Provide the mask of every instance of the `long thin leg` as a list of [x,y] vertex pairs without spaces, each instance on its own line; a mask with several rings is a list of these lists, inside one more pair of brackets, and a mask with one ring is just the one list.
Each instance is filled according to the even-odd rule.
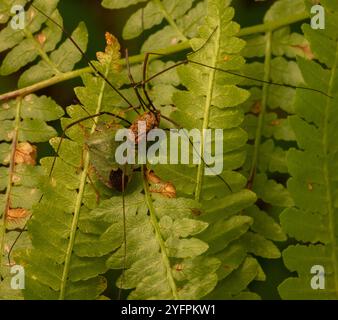
[[[63,131],[61,137],[61,139],[58,145],[56,152],[58,154],[60,150],[62,142],[64,139],[67,131],[74,126],[84,121],[98,117],[102,115],[109,115],[116,118],[124,121],[129,125],[131,125],[131,122],[118,115],[108,112],[104,112],[105,111],[92,115],[88,116],[73,122],[67,125]],[[52,174],[55,166],[56,160],[58,158],[54,157],[51,169],[49,175],[50,178]]]
[[204,48],[209,42],[215,33],[218,29],[219,27],[217,26],[212,32],[209,36],[207,40],[205,41],[201,47],[194,51],[187,54],[187,56],[194,54],[198,52]]
[[40,9],[33,4],[31,4],[32,7],[49,20],[51,21],[63,31],[66,36],[73,44],[82,55],[86,61],[92,68],[95,72],[97,74],[118,94],[129,106],[132,106],[131,102],[120,92],[120,90],[115,87],[94,65],[86,54],[80,47],[65,28],[52,18],[50,17],[46,14]]
[[[59,142],[56,153],[58,154],[60,150],[62,142],[65,137],[67,130],[68,130],[74,126],[84,121],[98,117],[102,115],[109,115],[116,118],[124,121],[129,125],[131,125],[131,122],[118,115],[108,112],[100,112],[100,113],[88,116],[73,122],[73,123],[68,124],[63,131],[60,142]],[[13,249],[16,244],[20,238],[22,234],[26,231],[28,223],[32,217],[32,215],[31,215],[18,235],[15,239],[9,251],[8,256],[8,260],[10,264],[11,254]],[[49,177],[51,177],[53,173],[55,166],[57,157],[55,156],[49,173]],[[43,195],[39,199],[38,203],[42,202],[43,196]]]
[[273,82],[257,79],[253,77],[249,76],[242,75],[231,71],[222,69],[220,68],[214,67],[195,61],[189,59],[185,60],[189,63],[190,63],[208,68],[213,69],[217,71],[226,73],[232,75],[237,76],[241,78],[262,83],[263,84],[267,84],[277,86],[286,87],[294,89],[299,89],[317,92],[322,94],[326,96],[327,97],[333,98],[324,92],[320,90],[312,88],[309,88],[301,86],[295,86],[287,84],[284,84]]
[[151,53],[146,53],[143,65],[143,72],[142,89],[144,94],[149,103],[149,105],[153,111],[155,111],[157,110],[152,101],[146,89],[146,83],[145,81],[147,77],[147,72],[149,57]]
[[[234,72],[219,68],[216,68],[212,66],[188,59],[186,59],[160,72],[145,80],[137,85],[144,87],[145,84],[169,70],[184,64],[190,63],[202,66],[208,68],[213,69],[217,71],[226,73],[232,75],[237,76],[244,79],[255,81],[272,85],[286,87],[294,89],[300,89],[312,91],[320,93],[327,97],[333,98],[333,97],[317,89],[304,87],[300,86],[296,86],[266,81],[243,75]],[[33,4],[30,5],[56,25],[63,31],[69,40],[70,40],[83,56],[87,62],[93,69],[120,97],[131,107],[132,105],[126,97],[105,77],[93,64],[85,53],[70,35],[67,30],[56,21],[52,18],[45,14],[42,10],[38,8]],[[148,57],[152,54],[157,55],[163,55],[158,53],[147,53]],[[147,99],[151,101],[147,93],[146,94]],[[211,38],[216,29],[215,29],[209,38]],[[152,103],[149,104],[153,107]],[[201,50],[202,47],[197,50]],[[147,56],[145,60],[148,60]]]
[[[153,104],[147,92],[145,85],[146,81],[145,81],[147,73],[146,73],[149,57],[152,54],[158,55],[157,53],[153,53],[149,52],[150,53],[146,53],[143,69],[143,77],[142,86],[144,93],[152,107],[156,112],[158,112],[156,108]],[[213,169],[205,162],[205,161],[203,156],[199,154],[199,152],[185,131],[183,131],[186,136],[189,140],[190,143],[194,149],[194,150],[198,155],[204,164],[205,165],[211,170]],[[177,129],[183,129],[181,125],[175,121],[163,115],[161,115],[162,118],[168,121],[174,125]],[[227,187],[232,193],[232,190],[230,186],[221,175],[216,175]],[[186,62],[182,62],[180,63],[168,68],[164,71],[161,71],[161,74],[166,71],[174,68],[181,64],[185,63]]]
[[133,89],[141,104],[144,110],[145,106],[146,108],[146,104],[145,102],[141,96],[136,85],[132,74],[131,71],[129,59],[129,53],[128,49],[125,50],[126,58],[126,64],[128,72],[128,76]]
[[[253,77],[244,75],[231,71],[215,67],[202,63],[189,59],[185,59],[169,67],[164,69],[148,78],[137,84],[138,86],[145,87],[145,84],[160,76],[166,72],[182,65],[185,65],[190,63],[211,69],[231,75],[239,77],[243,79],[254,81],[264,84],[274,85],[275,86],[286,87],[294,89],[300,89],[304,90],[317,92],[327,97],[333,98],[324,92],[320,90],[314,88],[310,88],[301,86],[295,86],[288,84],[284,84],[257,79]],[[146,57],[150,55],[162,55],[157,53],[146,53]]]

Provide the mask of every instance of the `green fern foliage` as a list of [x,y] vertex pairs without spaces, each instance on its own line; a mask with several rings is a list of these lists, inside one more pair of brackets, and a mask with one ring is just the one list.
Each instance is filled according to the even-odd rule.
[[157,27],[159,28],[146,40],[141,49],[142,52],[150,52],[155,50],[164,48],[182,41],[186,41],[195,36],[199,26],[201,25],[205,16],[207,1],[198,2],[194,0],[146,0],[125,1],[103,0],[102,5],[107,8],[116,9],[123,7],[127,7],[131,5],[142,4],[141,8],[137,9],[135,13],[131,15],[124,27],[123,34],[124,39],[132,39],[137,37],[147,30]]
[[[30,247],[30,240],[26,234],[22,235],[18,238],[20,229],[24,227],[32,212],[34,207],[39,201],[42,195],[40,183],[40,179],[44,172],[42,168],[37,164],[37,148],[34,144],[48,141],[57,135],[57,131],[46,123],[61,118],[65,111],[50,98],[45,96],[39,97],[33,94],[21,98],[3,102],[1,106],[1,128],[0,132],[1,168],[1,198],[1,211],[0,246],[1,261],[0,266],[2,279],[1,284],[1,298],[19,296],[20,291],[10,289],[10,284],[8,280],[12,277],[9,273],[11,266],[17,262],[15,251],[21,252]],[[0,33],[1,45],[0,51],[6,51],[6,55],[0,68],[1,75],[9,75],[24,67],[29,66],[28,70],[23,72],[19,81],[19,86],[28,85],[72,69],[81,56],[72,49],[67,49],[67,42],[55,51],[56,46],[61,39],[62,31],[34,10],[30,9],[26,12],[27,20],[24,30],[14,30],[9,23]],[[35,1],[34,3],[62,25],[62,20],[56,8],[58,1]],[[2,13],[6,19],[2,22],[7,22],[11,15],[10,10],[14,1],[7,1],[4,5]],[[82,47],[86,46],[86,36],[82,40],[75,36]],[[66,60],[64,53],[68,51],[70,60]],[[27,1],[15,2],[15,4],[25,5]],[[12,244],[15,244],[15,250],[11,253]],[[86,31],[82,27],[82,33]],[[80,28],[77,33],[81,33]],[[31,64],[36,61],[36,65]]]
[[[39,178],[43,173],[40,167],[36,165],[36,148],[32,143],[44,142],[57,135],[56,131],[46,123],[49,121],[59,119],[64,113],[61,107],[56,104],[53,100],[44,96],[40,97],[33,95],[29,95],[24,98],[10,101],[3,104],[1,113],[2,127],[0,131],[0,140],[3,141],[0,145],[1,154],[0,179],[0,190],[2,193],[0,196],[1,220],[0,236],[1,242],[1,271],[8,268],[7,256],[18,235],[18,231],[24,226],[31,213],[33,207],[39,200],[41,196],[41,192],[39,184]],[[22,237],[16,247],[17,248],[29,246],[29,242],[27,237]],[[10,264],[15,263],[11,260]]]
[[[287,190],[280,184],[273,183],[270,177],[274,177],[278,174],[287,174],[286,157],[286,150],[296,138],[287,118],[287,114],[293,114],[293,102],[295,94],[295,89],[287,87],[271,85],[265,85],[262,89],[262,84],[252,81],[246,81],[242,84],[250,86],[251,96],[249,100],[244,106],[245,111],[247,112],[244,127],[249,134],[249,138],[252,142],[252,146],[248,146],[248,156],[245,168],[249,173],[253,189],[264,202],[281,207],[292,206],[293,202]],[[306,39],[298,33],[290,33],[290,27],[285,27],[274,32],[247,38],[247,45],[243,53],[249,60],[244,69],[246,75],[264,80],[282,84],[297,86],[302,84],[303,80],[298,67],[294,60],[297,56],[310,57],[310,53]],[[287,1],[282,0],[275,3],[266,13],[265,22],[269,23],[288,10],[298,8],[297,14],[301,14],[306,11],[303,1]],[[265,57],[265,63],[258,62],[257,58]]]
[[[261,238],[262,243],[274,250],[258,250],[255,254],[265,258],[279,258],[281,254],[273,242],[286,241],[286,237],[279,224],[279,213],[286,207],[294,206],[293,200],[285,186],[288,175],[286,160],[286,153],[289,147],[293,145],[295,140],[295,135],[288,120],[288,115],[294,113],[293,106],[293,101],[295,97],[295,88],[264,84],[250,80],[245,80],[242,84],[250,90],[251,96],[243,105],[245,116],[243,127],[249,134],[249,143],[247,147],[247,158],[242,170],[249,179],[248,185],[257,195],[259,202],[244,212],[254,218],[255,222],[251,229],[255,236]],[[245,75],[254,78],[292,86],[299,86],[304,82],[295,59],[297,57],[311,58],[308,41],[300,33],[291,33],[289,25],[272,32],[245,37],[247,44],[242,53],[248,60],[243,70]],[[270,23],[290,10],[300,15],[306,13],[306,9],[302,0],[298,1],[281,0],[275,2],[267,12],[264,19],[265,23]]]
[[[0,33],[0,52],[10,49],[3,61],[0,70],[0,75],[8,75],[16,72],[26,66],[30,67],[22,73],[19,82],[19,87],[24,87],[50,78],[53,76],[72,70],[75,64],[81,59],[81,55],[74,47],[70,40],[66,40],[63,44],[56,48],[62,37],[62,30],[54,23],[49,21],[32,7],[26,12],[26,20],[24,30],[14,30],[9,23]],[[34,5],[56,21],[58,24],[62,25],[62,18],[56,8],[59,0],[49,0],[47,1],[35,0]],[[85,25],[81,22],[72,35],[74,39],[79,45],[82,50],[86,49],[88,38]],[[8,11],[13,4],[8,3]]]
[[[27,252],[26,258],[21,263],[26,266],[27,280],[27,288],[24,293],[26,298],[31,299],[97,299],[106,288],[106,279],[100,276],[108,270],[105,263],[109,251],[97,256],[90,253],[92,249],[98,253],[102,252],[102,248],[92,242],[88,231],[78,228],[79,217],[97,206],[98,198],[97,191],[103,199],[106,195],[112,195],[100,184],[96,187],[95,177],[91,178],[93,171],[89,161],[89,154],[85,139],[96,130],[96,121],[90,119],[67,131],[68,139],[55,138],[51,140],[51,144],[58,153],[59,158],[45,158],[40,161],[46,174],[41,182],[42,200],[34,207],[32,219],[29,228],[32,239],[33,249]],[[84,104],[70,106],[67,110],[69,117],[61,120],[64,130],[68,124],[91,114],[97,114],[109,106],[113,97],[110,91],[107,96],[107,84],[103,79],[90,75],[85,75],[83,79],[85,86],[76,89],[78,99]],[[99,62],[93,62],[100,71],[111,80],[119,69],[120,46],[114,37],[107,38],[107,47],[105,53],[98,53]],[[86,243],[92,245],[91,249],[83,249]]]
[[[90,255],[102,255],[114,251],[107,260],[107,267],[114,269],[127,269],[117,281],[117,286],[124,289],[134,290],[129,294],[129,299],[197,299],[204,296],[213,289],[217,281],[216,270],[219,266],[219,261],[214,258],[202,258],[201,254],[208,249],[208,245],[194,236],[200,233],[207,227],[207,223],[197,220],[193,213],[200,207],[195,201],[182,198],[174,199],[159,198],[153,201],[147,186],[144,186],[145,195],[139,192],[143,189],[139,187],[125,198],[126,208],[126,232],[127,246],[124,245],[124,233],[123,220],[121,219],[122,205],[121,197],[114,197],[101,203],[97,209],[81,216],[79,225],[81,230],[85,230],[90,233],[87,238],[81,237],[75,247],[80,253],[85,252]],[[95,243],[102,245],[101,252],[95,248]],[[135,181],[142,181],[139,176],[134,176]]]
[[[290,117],[290,122],[295,133],[297,141],[298,149],[291,149],[288,153],[287,158],[288,166],[291,176],[288,182],[288,188],[294,199],[295,206],[284,211],[281,217],[283,227],[289,235],[297,240],[298,244],[290,246],[282,253],[286,266],[292,271],[297,272],[297,276],[287,279],[280,285],[279,291],[283,299],[338,299],[337,221],[337,96],[338,80],[337,76],[338,56],[338,29],[337,20],[338,12],[336,4],[330,1],[322,1],[326,12],[327,26],[326,30],[312,30],[309,25],[303,25],[303,30],[306,38],[309,42],[316,61],[309,61],[299,58],[299,66],[306,83],[311,87],[320,89],[332,98],[327,97],[322,94],[297,90],[295,106],[295,115]],[[318,290],[317,281],[313,281],[314,275],[311,270],[315,266],[322,266],[324,271],[325,285]]]
[[[31,299],[40,299],[42,293],[45,299],[97,299],[105,289],[105,278],[101,277],[108,269],[127,269],[117,282],[117,286],[126,289],[136,289],[129,295],[129,299],[152,298],[162,298],[171,299],[184,298],[195,299],[203,297],[213,289],[217,281],[216,270],[219,264],[217,259],[198,257],[208,249],[208,245],[199,239],[192,236],[201,232],[207,227],[207,223],[194,219],[194,212],[198,211],[198,203],[187,199],[157,200],[153,202],[145,181],[143,189],[136,185],[143,180],[133,177],[137,190],[124,198],[116,196],[104,201],[97,207],[97,199],[91,181],[97,181],[95,185],[100,194],[100,200],[104,200],[104,194],[111,195],[98,180],[103,177],[97,171],[98,154],[93,152],[94,142],[100,136],[100,127],[92,120],[88,120],[66,132],[69,139],[61,141],[59,137],[50,141],[59,155],[55,165],[51,179],[47,178],[44,184],[42,201],[36,208],[29,228],[32,238],[33,250],[29,251],[23,263],[26,267],[28,279],[24,297]],[[85,86],[75,90],[83,106],[71,106],[66,110],[71,118],[62,119],[64,129],[70,123],[82,118],[85,114],[94,114],[111,108],[114,95],[103,79],[87,74],[83,79]],[[98,54],[100,63],[94,62],[95,66],[116,85],[122,84],[115,80],[120,47],[114,38],[111,47],[107,47],[106,52]],[[188,265],[191,271],[183,276],[174,275],[180,261]],[[123,202],[125,205],[127,246],[124,245]],[[43,167],[49,172],[53,160],[47,158],[42,160]],[[49,230],[41,230],[49,221]],[[107,118],[102,120],[116,122],[116,119]],[[207,266],[200,271],[199,263]],[[115,169],[112,164],[105,171]],[[215,267],[211,270],[206,267],[211,264]],[[124,80],[123,74],[119,81]],[[117,104],[120,97],[116,96]],[[144,191],[146,196],[139,192]]]
[[[173,102],[176,109],[170,116],[183,127],[188,129],[197,128],[201,129],[216,128],[223,128],[223,157],[224,169],[221,175],[224,180],[228,182],[232,190],[217,176],[204,176],[204,165],[186,167],[182,165],[154,166],[160,176],[173,182],[179,192],[186,195],[195,197],[202,205],[200,218],[209,223],[209,227],[198,237],[209,244],[209,249],[206,253],[207,257],[217,257],[221,264],[218,273],[219,283],[214,294],[208,295],[207,298],[228,298],[237,296],[258,274],[259,265],[252,266],[253,277],[245,280],[243,287],[237,291],[224,293],[221,289],[223,281],[228,281],[235,276],[242,277],[241,266],[246,260],[247,252],[243,238],[254,221],[250,216],[238,216],[239,212],[252,204],[256,199],[253,193],[245,188],[246,180],[242,175],[234,171],[243,165],[245,157],[244,147],[247,140],[247,135],[240,127],[243,118],[243,114],[238,105],[248,98],[248,92],[237,87],[239,79],[190,62],[189,65],[180,67],[178,71],[181,82],[186,89],[176,91],[173,95]],[[189,60],[199,63],[207,61],[210,66],[227,70],[239,70],[245,61],[239,54],[245,43],[235,36],[239,30],[239,25],[231,21],[235,12],[228,1],[209,1],[206,22],[201,26],[198,37],[191,40],[191,45],[196,52],[189,56]],[[234,263],[230,269],[228,265],[233,258]],[[223,271],[226,265],[228,271],[226,275]],[[232,250],[237,242],[236,253]]]
[[[87,48],[88,32],[82,21],[68,37],[62,32],[63,20],[57,8],[59,0],[2,0],[0,4],[0,55],[0,77],[18,76],[18,90],[0,95],[0,299],[87,300],[124,298],[131,299],[258,299],[277,277],[270,270],[271,259],[277,259],[280,269],[287,267],[291,274],[277,288],[282,299],[338,299],[337,207],[338,137],[337,131],[338,7],[333,0],[324,0],[326,22],[324,30],[314,30],[303,24],[302,31],[291,24],[308,19],[314,0],[276,0],[265,14],[263,24],[240,29],[231,0],[102,0],[102,7],[113,10],[128,8],[130,15],[123,28],[124,40],[142,39],[140,54],[123,60],[118,39],[106,32],[106,49],[98,53],[89,67],[73,70]],[[160,127],[167,130],[166,161],[173,164],[160,163],[158,153],[147,159],[147,164],[118,164],[115,158],[117,129],[134,127],[137,119],[154,106],[160,113]],[[64,109],[49,96],[37,95],[35,91],[80,76],[84,85],[73,89],[78,101]],[[25,6],[25,26],[23,30],[12,28],[13,4]],[[13,268],[20,266],[25,271],[25,290],[13,290]],[[188,150],[189,162],[180,164],[170,150],[175,139],[178,143],[176,155],[180,160]],[[197,146],[194,128],[199,133],[211,129],[211,141],[202,136]],[[324,288],[314,289],[318,284],[316,276],[324,276]],[[179,60],[187,49],[192,49],[183,62]],[[197,152],[203,161],[195,163]],[[325,272],[315,276],[313,269]],[[161,55],[143,53],[158,51]]]

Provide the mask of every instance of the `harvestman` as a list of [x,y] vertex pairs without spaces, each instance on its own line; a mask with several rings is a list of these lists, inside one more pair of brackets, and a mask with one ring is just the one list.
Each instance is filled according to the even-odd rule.
[[[67,31],[56,21],[47,15],[33,4],[31,4],[37,11],[60,28],[69,40],[70,40],[86,61],[92,68],[94,73],[103,79],[106,83],[129,107],[127,110],[134,110],[138,115],[137,119],[132,123],[126,119],[117,114],[105,111],[100,112],[96,114],[90,114],[86,111],[84,106],[79,103],[82,108],[88,113],[88,116],[68,124],[64,129],[56,153],[57,155],[60,150],[61,144],[66,135],[67,131],[74,126],[92,118],[96,124],[96,119],[103,115],[107,115],[125,122],[129,127],[131,131],[135,133],[137,138],[138,122],[143,120],[146,124],[146,130],[145,135],[154,128],[159,127],[161,118],[165,119],[171,123],[178,129],[183,129],[180,124],[166,116],[162,115],[160,111],[156,108],[147,91],[146,85],[151,81],[168,71],[183,65],[192,64],[211,69],[231,75],[265,84],[313,91],[318,92],[326,96],[329,96],[320,90],[304,87],[300,87],[261,80],[234,72],[215,67],[189,59],[189,54],[186,59],[179,62],[147,78],[147,69],[150,56],[153,55],[161,56],[161,54],[151,52],[145,53],[145,57],[143,65],[142,81],[136,83],[131,73],[128,54],[128,50],[126,50],[126,60],[130,85],[134,91],[139,101],[139,106],[135,107],[122,93],[119,89],[112,84],[95,66],[84,52]],[[124,169],[119,169],[112,172],[110,176],[111,184],[116,189],[122,193],[123,207],[123,219],[124,237],[123,241],[124,251],[124,255],[123,270],[121,278],[121,287],[122,287],[124,271],[126,267],[127,245],[125,208],[125,192],[126,186],[129,180]],[[152,173],[147,171],[144,165],[142,171],[147,173],[147,178],[151,180],[164,183]],[[28,221],[27,221],[21,232],[16,239],[13,244],[8,255],[9,263],[12,250],[21,235],[26,229]],[[232,193],[230,186],[221,175],[216,175],[225,185]],[[193,53],[195,53],[202,49],[212,37],[217,29],[217,27],[210,35],[205,44],[200,48]],[[55,155],[49,176],[52,177],[55,164],[57,158]],[[173,185],[166,183],[164,187],[169,187],[171,193],[175,194],[175,189]],[[202,156],[200,156],[205,166],[209,166],[205,162]],[[105,34],[108,41],[109,41],[109,34]],[[139,137],[135,141],[136,145],[139,141]],[[121,289],[118,295],[120,299]],[[141,109],[144,113],[139,113]],[[189,138],[190,143],[194,146]]]

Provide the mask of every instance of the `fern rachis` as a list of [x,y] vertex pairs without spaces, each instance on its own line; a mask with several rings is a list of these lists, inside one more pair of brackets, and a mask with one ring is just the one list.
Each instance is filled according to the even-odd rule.
[[[190,41],[194,53],[183,61],[163,62],[160,56],[149,55],[150,63],[140,68],[131,65],[130,73],[135,80],[130,84],[127,72],[118,73],[119,47],[115,41],[82,74],[84,86],[74,89],[80,103],[67,108],[68,117],[60,119],[67,139],[53,138],[51,142],[58,157],[41,159],[41,166],[24,168],[23,175],[36,177],[37,188],[22,177],[23,189],[30,188],[43,197],[24,210],[34,212],[28,229],[33,249],[27,240],[17,242],[26,250],[14,255],[16,262],[24,264],[28,275],[26,297],[48,299],[95,299],[101,296],[106,287],[104,275],[108,269],[123,269],[122,274],[116,283],[118,288],[131,290],[129,298],[141,299],[234,298],[258,298],[248,287],[253,280],[265,280],[265,275],[255,256],[277,259],[281,254],[272,241],[285,241],[285,235],[270,215],[278,214],[282,208],[288,208],[283,218],[300,202],[292,196],[292,184],[289,192],[274,175],[278,171],[286,176],[285,145],[279,141],[296,141],[289,125],[299,125],[294,118],[280,118],[281,112],[271,112],[271,108],[279,108],[288,113],[293,113],[291,104],[276,98],[282,94],[293,95],[295,87],[300,97],[315,96],[318,100],[333,97],[335,93],[308,81],[310,88],[302,88],[296,62],[292,61],[295,52],[303,53],[299,48],[307,45],[302,37],[277,28],[248,41],[254,45],[268,38],[264,52],[265,68],[257,62],[243,66],[242,50],[244,43],[239,37],[239,26],[233,22],[233,11],[226,0],[172,2],[164,1],[135,1],[145,8],[136,11],[127,23],[124,32],[125,38],[132,38],[157,25],[158,29],[144,44],[143,51],[157,50],[156,46],[168,46],[170,41]],[[112,155],[116,130],[126,123],[134,123],[146,111],[154,115],[160,109],[163,114],[162,127],[222,128],[224,135],[223,159],[225,171],[218,177],[203,177],[204,161],[199,165],[167,165],[140,167],[115,165]],[[46,52],[40,52],[43,61],[22,77],[21,84],[29,85],[28,90],[36,90],[34,83],[42,79],[36,75],[44,69],[49,76],[59,77],[73,67],[60,60],[60,52],[48,54],[53,49],[47,36]],[[33,118],[41,118],[39,134],[18,136],[20,142],[27,138],[39,141],[48,138],[41,135],[46,122],[62,117],[55,107],[51,117],[45,107],[41,116],[36,109]],[[267,25],[281,13],[293,1],[279,0],[266,15]],[[79,49],[70,41],[61,49],[78,51],[73,57],[84,51],[85,37],[82,26],[73,36],[80,39]],[[25,111],[16,115],[18,134],[27,132],[38,123],[28,123]],[[9,200],[17,186],[10,180],[22,169],[10,159],[11,169],[6,189]],[[57,44],[61,29],[42,14],[39,23],[50,27],[47,33],[56,32],[52,42]],[[58,13],[45,11],[38,0],[33,2],[61,25]],[[119,1],[104,0],[105,7],[126,6]],[[248,97],[248,92],[238,87],[241,81],[252,93],[252,99],[240,106]],[[252,100],[260,111],[256,128],[255,109],[247,109]],[[246,133],[241,127],[244,116],[246,110],[244,127],[254,147],[252,155]],[[110,178],[118,179],[116,191],[110,189]],[[35,30],[26,30],[27,43],[32,40]],[[51,107],[52,103],[33,96],[33,100]],[[16,139],[10,139],[13,156],[17,146]],[[291,77],[279,78],[283,69],[290,73]],[[9,128],[13,113],[8,113],[5,119]],[[11,209],[20,209],[20,200],[16,200]],[[0,160],[3,151],[10,145],[0,144]],[[245,53],[255,58],[258,54],[250,49]],[[265,72],[261,79],[252,76],[253,72],[260,73]],[[301,0],[297,0],[297,10],[304,10]],[[28,100],[18,109],[27,110]],[[3,72],[11,72],[7,61]],[[258,83],[264,85],[263,94],[258,87]],[[317,186],[310,180],[312,190]],[[141,24],[140,17],[148,18]],[[260,199],[256,206],[256,193]],[[49,131],[49,138],[56,134]],[[250,182],[248,191],[246,177]],[[24,94],[24,89],[15,94]]]

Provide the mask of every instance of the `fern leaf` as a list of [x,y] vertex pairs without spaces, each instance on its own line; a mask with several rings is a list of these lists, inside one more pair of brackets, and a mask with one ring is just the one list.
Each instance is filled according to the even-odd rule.
[[144,2],[149,1],[147,0],[103,0],[102,3],[103,6],[110,9],[115,9],[126,8],[132,5],[135,5]]
[[[126,218],[127,242],[126,271],[117,281],[117,285],[125,289],[133,289],[128,299],[198,299],[210,292],[215,286],[217,279],[215,271],[219,266],[218,259],[204,257],[200,255],[208,249],[208,245],[194,236],[200,233],[207,227],[207,223],[197,220],[193,213],[200,205],[194,201],[182,198],[174,199],[159,199],[153,200],[145,187],[146,197],[137,191],[126,198]],[[94,212],[88,214],[88,218],[94,214],[96,222],[92,226],[86,220],[86,227],[94,232],[99,223],[102,227],[108,222],[113,223],[98,237],[101,241],[110,243],[110,248],[118,248],[107,261],[109,268],[119,269],[123,268],[124,255],[123,232],[121,217],[121,198],[113,198],[106,201]]]
[[[66,40],[62,45],[55,49],[62,37],[62,30],[54,23],[31,7],[26,13],[27,21],[23,30],[14,30],[9,23],[0,33],[0,52],[11,49],[5,57],[0,68],[0,75],[9,75],[19,70],[28,65],[31,68],[23,72],[19,80],[19,87],[31,85],[40,81],[48,79],[56,75],[72,70],[75,64],[81,60],[82,56],[74,47],[70,40]],[[58,0],[49,0],[47,1],[35,0],[34,5],[40,9],[62,26],[62,19],[57,9]],[[85,24],[81,23],[72,35],[73,39],[77,42],[82,50],[85,51],[88,42]],[[36,63],[31,66],[31,63]]]
[[[299,66],[306,82],[310,87],[319,88],[333,98],[311,92],[297,91],[295,106],[296,115],[290,117],[290,122],[295,133],[299,150],[293,149],[288,152],[287,161],[291,176],[288,182],[288,188],[291,193],[295,203],[294,207],[285,210],[281,217],[283,227],[289,235],[299,241],[309,245],[297,244],[289,247],[282,253],[286,266],[291,270],[297,272],[297,276],[286,280],[280,285],[279,291],[283,299],[337,299],[338,293],[338,265],[336,240],[337,236],[337,225],[336,221],[337,211],[337,141],[336,137],[337,111],[337,89],[338,83],[337,76],[338,54],[337,15],[337,7],[328,1],[322,1],[325,8],[328,28],[324,30],[312,30],[309,25],[304,25],[302,28],[317,61],[307,61],[299,58]],[[316,265],[321,265],[325,271],[325,287],[315,291],[311,286],[312,280],[311,268]],[[326,42],[325,49],[322,45],[321,39]],[[325,50],[329,47],[334,50]]]
[[[176,44],[181,41],[185,41],[195,36],[199,27],[202,23],[205,16],[206,5],[206,1],[200,2],[194,5],[194,0],[174,1],[170,0],[151,0],[146,3],[144,7],[138,9],[135,13],[131,15],[124,28],[122,36],[126,39],[132,39],[137,37],[147,30],[151,29],[159,25],[166,19],[166,25],[155,32],[150,36],[144,44],[141,50],[143,52],[149,52]],[[146,1],[132,1],[128,2],[110,1],[103,1],[103,6],[112,9],[116,9],[139,3]]]
[[[91,256],[77,248],[78,244],[87,235],[78,228],[80,216],[93,209],[97,206],[97,200],[88,176],[92,175],[89,159],[89,153],[85,144],[86,136],[94,132],[97,126],[95,121],[89,120],[67,132],[68,138],[64,140],[55,163],[51,180],[48,176],[54,160],[50,158],[46,158],[41,161],[45,174],[41,181],[42,201],[34,207],[32,220],[29,226],[33,247],[21,261],[26,266],[27,280],[26,299],[97,299],[106,288],[106,280],[100,275],[108,271],[105,262],[108,256],[100,255]],[[106,81],[88,74],[83,79],[85,86],[75,89],[79,99],[84,106],[70,106],[67,110],[70,117],[61,120],[64,129],[68,124],[88,114],[96,114],[108,108],[110,104]],[[109,78],[114,77],[119,68],[118,63],[120,56],[120,47],[116,39],[110,35],[107,35],[107,47],[105,53],[98,53],[99,62],[93,62],[101,72]],[[51,144],[57,151],[60,138],[51,139]],[[92,242],[91,247],[98,253],[103,251]],[[100,195],[105,196],[104,191]],[[55,57],[60,54],[56,52]]]
[[[240,266],[233,271],[230,276],[226,277],[217,287],[211,294],[207,296],[207,299],[223,300],[224,299],[241,299],[240,296],[247,293],[246,289],[249,284],[255,279],[260,269],[260,267],[256,259],[251,257],[247,257]],[[250,297],[250,299],[258,299],[257,295],[255,295]]]
[[[51,127],[47,125],[47,121],[56,120],[63,115],[63,110],[51,99],[44,96],[40,97],[33,95],[29,95],[24,98],[20,98],[7,102],[2,105],[1,119],[2,123],[2,130],[0,130],[1,150],[3,150],[1,158],[0,175],[0,191],[5,193],[0,197],[1,216],[0,249],[1,259],[0,269],[2,274],[9,275],[9,265],[7,265],[7,254],[18,236],[18,232],[25,224],[31,213],[33,207],[39,200],[41,196],[41,192],[39,189],[39,178],[43,173],[40,167],[36,165],[36,156],[37,148],[31,143],[48,141],[52,137],[56,135],[56,131]],[[16,246],[17,250],[22,249],[29,246],[29,240],[26,236],[20,238]],[[6,280],[1,285],[6,293],[8,290]],[[14,289],[11,294],[15,294]]]
[[[250,143],[247,147],[248,157],[242,171],[249,176],[249,185],[259,198],[261,210],[254,206],[245,212],[252,212],[259,213],[260,217],[264,217],[264,221],[269,221],[269,230],[275,230],[276,234],[268,236],[276,241],[284,241],[286,237],[277,223],[271,217],[275,208],[279,211],[286,207],[292,207],[294,203],[289,191],[285,188],[286,180],[280,173],[288,175],[286,159],[287,149],[295,140],[295,134],[286,115],[294,113],[293,101],[295,97],[295,88],[276,86],[263,84],[250,80],[245,80],[242,84],[250,88],[251,97],[243,106],[246,113],[243,127],[248,131]],[[246,38],[247,45],[243,52],[246,57],[250,58],[249,62],[243,69],[245,74],[259,79],[287,85],[298,86],[304,83],[303,77],[294,58],[298,57],[311,58],[308,40],[298,33],[291,33],[290,27],[285,27],[272,32]],[[303,1],[297,1],[281,0],[274,3],[265,15],[264,21],[270,23],[290,10],[300,15],[304,14],[306,10]],[[264,64],[255,60],[262,57],[266,58]],[[257,232],[258,224],[260,220],[255,222],[255,231]],[[277,253],[273,258],[278,258]],[[260,234],[265,238],[265,234]]]
[[[179,192],[194,197],[202,203],[202,209],[199,214],[201,219],[209,223],[209,227],[198,237],[210,245],[206,255],[211,258],[215,256],[221,260],[220,271],[227,264],[225,257],[232,251],[232,244],[242,238],[248,231],[253,222],[253,218],[246,216],[237,216],[238,212],[252,205],[256,198],[254,194],[245,188],[246,180],[240,173],[232,171],[240,168],[245,159],[244,147],[247,140],[247,135],[240,127],[244,117],[238,105],[248,98],[248,92],[235,86],[237,82],[233,78],[204,67],[193,65],[181,67],[178,71],[181,82],[187,89],[176,91],[173,95],[173,102],[176,109],[170,116],[186,128],[222,128],[224,132],[223,158],[224,168],[222,176],[230,185],[234,193],[230,193],[224,183],[217,177],[200,176],[204,164],[197,166],[176,165],[164,166],[154,166],[157,173],[163,178],[173,182]],[[208,14],[205,19],[206,23],[201,27],[199,37],[191,40],[192,47],[198,51],[189,57],[190,60],[202,63],[206,61],[213,67],[232,70],[240,69],[245,61],[238,55],[245,43],[236,37],[240,27],[232,21],[233,15],[233,10],[227,1],[208,1]],[[243,253],[240,260],[226,276],[222,277],[218,276],[220,282],[215,290],[220,287],[225,279],[231,278],[244,261],[248,252],[247,245],[244,240],[239,244]],[[229,298],[226,294],[222,298]]]

